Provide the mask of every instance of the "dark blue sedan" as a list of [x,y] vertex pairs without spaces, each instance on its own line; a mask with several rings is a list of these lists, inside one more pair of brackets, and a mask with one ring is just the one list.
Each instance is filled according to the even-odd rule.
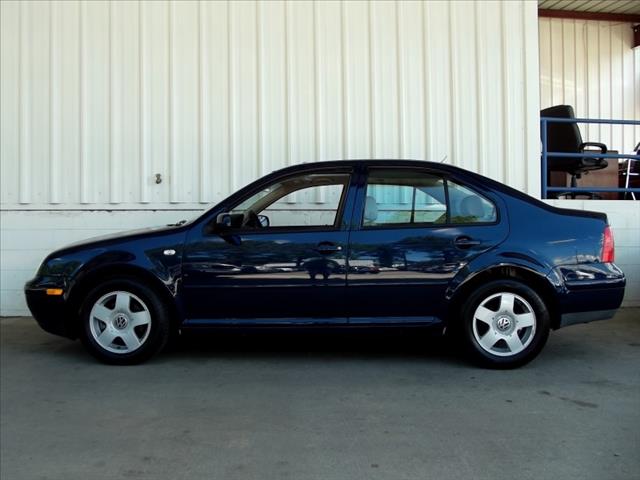
[[91,353],[107,363],[128,364],[144,361],[161,350],[178,331],[212,330],[222,327],[252,328],[317,326],[346,327],[398,326],[429,327],[457,338],[472,358],[486,367],[509,368],[526,364],[542,350],[551,329],[612,317],[624,296],[625,276],[615,264],[613,239],[605,214],[556,208],[490,179],[452,166],[416,161],[328,161],[281,169],[247,186],[190,222],[89,240],[53,252],[43,262],[36,275],[25,287],[28,305],[40,326],[48,332],[82,340]]

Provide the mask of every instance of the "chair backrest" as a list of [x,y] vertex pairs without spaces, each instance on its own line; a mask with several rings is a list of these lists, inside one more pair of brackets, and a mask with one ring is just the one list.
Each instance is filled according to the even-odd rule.
[[[582,144],[582,139],[580,131],[576,123],[553,123],[547,123],[547,151],[553,152],[574,153],[578,153],[580,145]],[[568,118],[575,118],[573,107],[569,105],[558,105],[541,110],[540,117]]]
[[473,217],[477,221],[483,220],[485,215],[483,203],[481,198],[476,195],[469,195],[464,197],[461,203],[460,208],[463,215],[469,217]]
[[364,220],[368,222],[373,222],[377,219],[378,215],[378,206],[376,200],[373,196],[366,196],[365,203],[364,216]]

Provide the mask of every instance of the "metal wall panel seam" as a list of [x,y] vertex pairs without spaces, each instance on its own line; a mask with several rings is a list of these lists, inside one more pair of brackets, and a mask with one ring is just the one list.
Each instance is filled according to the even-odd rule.
[[175,55],[174,51],[175,45],[174,34],[175,0],[169,0],[168,7],[168,68],[169,74],[168,79],[169,129],[168,140],[169,170],[170,172],[169,177],[170,203],[180,203],[178,188],[178,166],[176,156],[176,119],[174,118],[176,110],[175,73]]
[[19,111],[19,200],[20,204],[27,204],[31,202],[31,139],[30,135],[31,129],[31,78],[31,70],[30,65],[31,51],[29,25],[30,24],[27,9],[32,8],[29,3],[19,2],[19,35],[20,39],[19,52],[19,100],[20,104]]
[[[539,141],[538,114],[540,107],[540,92],[537,80],[540,76],[539,58],[536,54],[538,49],[538,25],[532,25],[527,19],[537,14],[537,9],[535,3],[525,2],[522,18],[523,26],[523,44],[525,49],[523,68],[525,99],[524,108],[525,124],[525,139],[524,160],[526,164],[525,172],[526,172],[525,182],[528,194],[536,197],[540,195],[541,178],[538,161],[539,155]],[[529,9],[529,15],[526,14]]]
[[[503,172],[502,182],[508,183],[510,179],[510,170],[508,164],[508,159],[510,159],[510,143],[511,143],[509,130],[510,128],[509,121],[511,109],[510,101],[510,97],[507,93],[503,99],[502,108],[503,106],[502,117],[503,145],[503,154],[502,158]],[[510,84],[508,68],[506,60],[507,56],[507,39],[505,34],[507,21],[505,13],[505,3],[501,2],[500,7],[501,41],[501,54],[502,80],[503,88],[506,90]]]
[[340,4],[340,27],[341,37],[340,42],[341,70],[341,83],[342,119],[343,119],[342,132],[342,158],[349,158],[349,147],[348,143],[349,133],[348,114],[347,89],[348,73],[346,65],[346,54],[345,50],[346,42],[345,7],[345,3],[343,0]]
[[61,19],[60,14],[60,6],[59,2],[55,1],[51,3],[50,20],[50,42],[49,46],[50,68],[49,106],[50,110],[50,139],[49,200],[50,204],[56,204],[60,203],[59,191],[60,185],[60,156],[62,124],[60,102],[61,97],[60,62],[60,38],[61,32],[60,23]]
[[577,64],[578,60],[577,51],[577,31],[576,20],[572,18],[573,28],[573,34],[574,38],[573,45],[574,67],[574,77],[573,75],[574,80],[573,84],[574,90],[574,97],[577,105],[578,99],[578,93],[577,70]]
[[560,22],[561,32],[561,40],[562,42],[560,50],[561,54],[562,78],[562,90],[563,100],[566,96],[565,90],[566,82],[566,72],[565,49],[565,40],[566,36],[565,31],[565,22],[561,20]]
[[286,2],[284,10],[284,29],[285,37],[284,41],[285,55],[285,100],[286,104],[285,113],[285,131],[286,153],[286,160],[285,165],[287,166],[291,165],[291,143],[290,139],[291,119],[292,114],[291,109],[290,89],[291,81],[291,56],[290,40],[291,36],[290,27],[290,2]]
[[[447,72],[448,77],[448,82],[443,82],[443,93],[445,97],[442,101],[443,106],[451,103],[450,97],[458,93],[453,90],[452,82],[453,60],[450,54],[446,56],[446,52],[452,52],[452,43],[450,27],[451,23],[451,2],[446,2],[446,8],[444,10],[447,16],[446,20],[441,23],[446,26],[447,30],[445,35],[447,44],[444,54],[446,65],[443,69]],[[445,161],[450,164],[456,165],[454,138],[452,128],[454,116],[449,107],[447,121],[442,124],[441,131],[446,138],[447,146],[445,157],[441,161]],[[437,44],[434,40],[434,46]]]
[[399,158],[404,158],[406,138],[406,133],[404,130],[404,121],[403,117],[405,108],[404,109],[405,100],[402,69],[403,69],[402,52],[402,47],[400,31],[400,7],[397,1],[394,4],[395,21],[396,61],[396,104],[398,123],[397,121],[398,155]]
[[427,22],[427,2],[423,0],[421,3],[421,18],[423,45],[423,69],[424,95],[424,123],[426,132],[424,138],[424,153],[427,160],[436,161],[433,146],[433,117],[432,108],[433,86],[430,64],[430,45],[428,29],[426,28]]
[[109,99],[108,126],[109,130],[108,155],[110,165],[109,186],[109,203],[116,204],[120,202],[120,188],[123,180],[120,176],[120,164],[122,153],[120,149],[120,138],[119,131],[121,124],[120,114],[121,110],[119,102],[121,93],[119,87],[119,81],[117,73],[119,63],[116,58],[118,53],[116,47],[120,42],[122,35],[117,35],[114,31],[116,24],[121,27],[116,10],[119,10],[119,4],[113,2],[109,2],[108,26],[109,60]]
[[79,29],[79,59],[80,107],[79,111],[80,121],[79,151],[80,155],[80,204],[86,204],[91,203],[88,187],[90,174],[90,169],[88,152],[89,140],[88,111],[88,103],[86,77],[87,77],[86,54],[87,35],[86,31],[87,13],[87,6],[85,1],[80,1]]
[[372,31],[373,27],[372,22],[372,11],[371,6],[372,0],[367,0],[367,42],[369,66],[369,111],[370,117],[369,156],[372,158],[376,158],[376,151],[375,147],[376,133],[375,128],[376,124],[375,111],[375,86],[374,49],[374,42],[372,36]]
[[208,142],[206,142],[203,133],[210,130],[210,124],[208,118],[208,114],[210,103],[208,88],[209,63],[208,48],[209,43],[207,36],[208,29],[205,24],[208,19],[208,3],[198,0],[197,6],[198,20],[198,97],[197,105],[198,123],[198,151],[199,173],[199,199],[200,203],[206,203],[208,198],[210,178],[209,169],[210,154]]
[[[602,98],[602,81],[600,64],[598,63],[597,69],[598,87],[598,97],[597,101],[598,107],[598,117],[602,118],[603,111]],[[597,49],[597,58],[600,59],[601,57],[600,29],[599,23],[596,27],[597,35],[597,43],[596,41]],[[598,123],[597,127],[598,133],[598,138],[602,138],[602,125]]]
[[[320,119],[320,84],[318,63],[319,59],[318,50],[319,46],[318,35],[318,17],[317,8],[318,2],[314,1],[312,6],[313,50],[313,56],[314,108],[314,161],[326,160],[321,154],[321,147],[324,143],[326,134]],[[325,202],[325,189],[321,187],[315,190],[315,203],[321,204]]]
[[[616,118],[614,115],[614,103],[613,90],[614,92],[613,83],[613,43],[612,28],[610,23],[608,32],[609,40],[608,42],[609,46],[609,63],[608,67],[609,73],[609,118]],[[611,146],[611,142],[613,139],[613,126],[609,126],[609,142],[604,142]]]
[[552,33],[553,20],[549,20],[549,72],[550,76],[549,83],[549,89],[551,101],[552,106],[554,104],[554,100],[553,91],[554,91],[553,84],[554,73],[553,64],[553,60],[552,62],[554,48],[553,39],[553,31]]
[[476,88],[476,92],[477,112],[476,110],[478,132],[477,139],[477,160],[478,172],[482,174],[486,174],[487,163],[486,154],[486,135],[485,120],[486,111],[485,98],[483,93],[485,88],[485,74],[483,66],[485,61],[486,49],[480,27],[478,29],[478,24],[484,24],[482,11],[479,7],[479,3],[474,3],[475,21],[475,46]]
[[459,55],[458,54],[458,40],[456,34],[456,15],[454,12],[454,3],[448,2],[449,18],[449,48],[450,64],[449,62],[450,72],[451,92],[449,97],[450,115],[450,133],[452,140],[451,163],[455,165],[460,165],[460,160],[458,156],[460,153],[460,137],[459,133],[460,129],[459,120],[460,116],[458,110],[459,104],[458,99],[459,85],[457,67]]
[[138,34],[139,70],[139,123],[138,132],[140,147],[140,192],[139,197],[141,203],[149,203],[149,184],[151,159],[150,114],[149,87],[147,83],[149,80],[149,57],[146,53],[147,44],[145,36],[147,31],[146,26],[147,9],[145,0],[138,0]]
[[256,108],[257,112],[256,119],[256,131],[257,135],[256,148],[256,153],[257,171],[260,176],[266,174],[263,156],[264,145],[263,142],[263,123],[262,118],[264,107],[262,100],[262,80],[263,74],[262,70],[261,47],[260,43],[262,26],[262,2],[259,0],[255,0],[255,7],[256,11],[255,20],[256,40],[255,44],[256,54],[255,62],[256,70]]
[[[637,69],[636,60],[640,53],[640,48],[634,48],[630,57],[630,63],[631,73],[633,80],[631,83],[631,95],[632,99],[631,114],[632,118],[636,118],[640,119],[640,97],[637,95],[640,91],[640,69]],[[632,126],[631,130],[633,138],[640,138],[640,126]]]
[[[621,113],[619,118],[625,118],[625,108],[624,110],[625,103],[624,72],[624,47],[625,49],[624,41],[621,35],[619,44],[620,46],[620,75],[623,80],[621,87],[620,95],[621,105]],[[626,147],[625,138],[625,132],[626,128],[623,126],[621,129],[621,144]],[[621,34],[624,33],[621,30]]]
[[233,87],[233,58],[231,54],[233,45],[232,40],[232,15],[233,9],[231,5],[231,1],[227,0],[226,4],[227,8],[227,88],[228,108],[228,149],[229,153],[227,161],[228,167],[228,184],[227,189],[235,189],[235,149],[233,140],[234,128],[233,95],[235,95],[235,90]]

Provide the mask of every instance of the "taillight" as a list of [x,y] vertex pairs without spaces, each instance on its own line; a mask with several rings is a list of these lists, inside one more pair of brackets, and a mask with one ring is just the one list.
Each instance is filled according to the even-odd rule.
[[603,242],[602,249],[601,258],[601,262],[605,263],[609,263],[614,262],[615,251],[613,235],[611,230],[609,226],[607,225],[604,230]]

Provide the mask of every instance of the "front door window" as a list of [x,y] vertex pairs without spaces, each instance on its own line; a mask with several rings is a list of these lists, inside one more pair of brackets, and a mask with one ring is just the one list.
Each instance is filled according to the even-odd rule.
[[[233,215],[242,215],[244,220],[243,227],[248,228],[293,228],[302,229],[316,227],[323,227],[331,229],[337,226],[339,210],[349,181],[349,173],[316,173],[295,176],[280,180],[253,194],[231,210]],[[258,217],[259,223],[251,221],[251,217]]]

